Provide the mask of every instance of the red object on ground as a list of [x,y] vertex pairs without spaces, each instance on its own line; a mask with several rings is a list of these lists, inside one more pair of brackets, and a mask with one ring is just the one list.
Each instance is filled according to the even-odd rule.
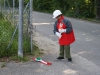
[[52,64],[51,62],[45,61],[44,62],[41,58],[37,59],[39,58],[33,58],[34,61],[37,61],[43,64],[48,65],[48,66]]

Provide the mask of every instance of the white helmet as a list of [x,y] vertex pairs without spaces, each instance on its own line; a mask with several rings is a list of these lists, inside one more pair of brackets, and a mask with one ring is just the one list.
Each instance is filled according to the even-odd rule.
[[62,14],[60,10],[55,10],[53,13],[53,18],[55,18],[60,15]]

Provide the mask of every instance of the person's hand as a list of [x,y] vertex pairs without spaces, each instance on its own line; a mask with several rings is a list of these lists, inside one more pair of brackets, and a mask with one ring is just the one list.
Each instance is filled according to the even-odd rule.
[[65,33],[66,31],[66,29],[59,29],[57,30],[61,33]]
[[54,33],[59,37],[59,39],[63,36],[58,32]]

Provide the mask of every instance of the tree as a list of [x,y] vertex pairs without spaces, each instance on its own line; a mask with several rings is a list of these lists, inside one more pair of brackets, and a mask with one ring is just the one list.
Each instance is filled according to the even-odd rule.
[[96,0],[95,2],[96,6],[96,19],[100,20],[100,0]]

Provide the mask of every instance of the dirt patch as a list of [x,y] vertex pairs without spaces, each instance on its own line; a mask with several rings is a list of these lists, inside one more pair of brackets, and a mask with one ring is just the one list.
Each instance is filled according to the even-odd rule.
[[33,33],[35,34],[33,38],[33,39],[36,43],[40,49],[43,49],[45,54],[54,54],[59,52],[59,45],[55,42],[49,39],[41,34],[37,32]]
[[2,57],[1,59],[0,57],[0,62],[6,62],[10,61],[9,57]]

